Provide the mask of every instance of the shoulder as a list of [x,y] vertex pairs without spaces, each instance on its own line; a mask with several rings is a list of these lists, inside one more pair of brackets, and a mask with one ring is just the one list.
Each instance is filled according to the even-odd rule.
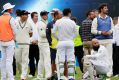
[[27,20],[26,25],[31,28],[32,28],[32,23],[28,21]]
[[106,50],[106,48],[102,45],[101,44],[99,50]]
[[99,17],[95,17],[92,22],[92,24],[98,23],[97,22]]
[[62,19],[57,20],[56,23],[58,23],[62,21],[64,19],[60,18]]
[[52,21],[47,24],[47,28],[51,28],[53,25],[53,21]]
[[53,24],[53,21],[52,21],[47,24],[49,26]]
[[11,15],[10,21],[15,21],[15,20]]

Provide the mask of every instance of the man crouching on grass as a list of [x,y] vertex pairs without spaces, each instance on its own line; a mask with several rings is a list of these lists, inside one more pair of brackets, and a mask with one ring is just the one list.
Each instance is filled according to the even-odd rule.
[[[87,74],[89,75],[91,80],[95,80],[96,78],[96,74],[107,74],[107,71],[108,73],[110,69],[109,66],[111,65],[109,61],[109,58],[107,50],[104,46],[100,45],[98,40],[96,39],[92,39],[92,43],[91,41],[92,45],[92,47],[91,54],[89,55],[85,55],[84,58],[84,66],[87,70]],[[84,73],[83,80],[87,80],[85,79],[87,78],[85,74]]]

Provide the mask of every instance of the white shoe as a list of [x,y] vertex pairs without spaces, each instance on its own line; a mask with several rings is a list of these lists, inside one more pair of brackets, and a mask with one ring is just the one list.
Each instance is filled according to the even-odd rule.
[[47,79],[36,76],[38,77],[32,80],[47,80]]
[[64,80],[68,80],[68,78],[64,76]]
[[32,75],[28,75],[29,78],[32,78],[34,76]]
[[108,72],[107,75],[107,77],[110,77],[108,78],[112,77],[113,74],[110,72]]
[[112,80],[109,78],[105,79],[108,80]]
[[115,75],[114,77],[119,77],[119,75]]

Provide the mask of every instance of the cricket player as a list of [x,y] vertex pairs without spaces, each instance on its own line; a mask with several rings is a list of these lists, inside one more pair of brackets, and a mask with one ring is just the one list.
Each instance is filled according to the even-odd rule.
[[58,10],[52,10],[51,13],[52,11],[53,20],[52,21],[48,23],[46,31],[46,35],[50,46],[50,50],[51,54],[50,53],[51,57],[52,71],[52,77],[54,77],[55,79],[56,75],[56,61],[55,63],[56,57],[56,47],[58,42],[56,38],[55,40],[55,38],[52,34],[52,30],[54,26],[53,26],[58,19],[62,18],[62,12],[61,11],[57,9]]
[[58,39],[57,52],[59,64],[59,73],[60,75],[58,79],[60,80],[64,80],[64,65],[65,61],[67,61],[68,67],[68,80],[73,80],[75,79],[74,72],[75,72],[74,70],[75,66],[75,62],[74,49],[74,44],[73,39],[78,35],[78,31],[77,31],[75,22],[70,19],[71,15],[71,11],[70,8],[67,8],[63,10],[63,13],[64,17],[56,21],[55,26],[54,24],[53,30],[52,32],[54,36]]
[[18,24],[17,28],[18,30],[18,34],[16,36],[16,42],[18,45],[15,49],[15,53],[16,63],[18,67],[18,63],[21,67],[21,80],[26,80],[27,76],[28,67],[29,59],[29,52],[30,38],[32,35],[32,28],[31,24],[27,21],[28,17],[28,14],[30,14],[28,11],[24,10],[22,10],[20,14],[20,19],[17,24]]
[[[84,66],[86,67],[91,80],[96,80],[95,77],[96,79],[96,74],[105,74],[105,75],[109,72],[110,68],[110,64],[111,65],[109,61],[109,59],[108,55],[109,57],[107,49],[103,46],[98,43],[100,42],[96,39],[92,39],[92,47],[91,54],[89,55],[85,55],[84,58]],[[97,72],[94,72],[94,68],[96,71]]]
[[50,53],[50,49],[48,41],[46,37],[46,29],[48,21],[47,22],[48,18],[48,13],[50,13],[46,11],[42,11],[40,12],[41,20],[39,23],[38,30],[38,38],[39,36],[38,44],[40,52],[40,57],[38,65],[38,74],[37,78],[40,79],[44,78],[43,76],[43,72],[45,69],[45,78],[48,80],[50,78],[51,78],[52,71],[51,70],[51,62]]

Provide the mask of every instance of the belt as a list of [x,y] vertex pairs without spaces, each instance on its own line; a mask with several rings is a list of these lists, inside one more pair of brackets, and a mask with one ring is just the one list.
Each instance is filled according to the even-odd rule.
[[29,45],[31,44],[25,43],[18,43],[18,45]]

